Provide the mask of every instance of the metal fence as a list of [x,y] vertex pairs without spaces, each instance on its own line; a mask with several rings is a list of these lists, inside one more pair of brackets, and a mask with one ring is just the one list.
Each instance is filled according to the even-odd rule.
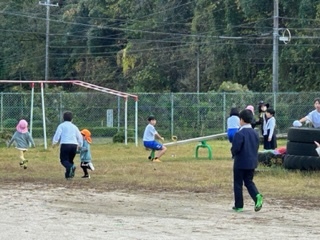
[[[257,103],[262,100],[267,103],[276,110],[277,133],[286,133],[294,120],[301,118],[314,109],[313,104],[314,98],[319,97],[319,93],[315,92],[285,93],[249,93],[244,93],[138,93],[139,98],[138,105],[138,136],[142,137],[144,129],[147,123],[147,118],[151,113],[157,117],[157,129],[161,135],[170,138],[174,135],[180,140],[226,132],[226,123],[231,107],[238,107],[243,110],[247,105],[254,105],[257,117]],[[124,113],[124,100],[118,97],[98,92],[80,92],[76,93],[45,93],[46,134],[50,140],[57,126],[61,122],[63,111],[70,110],[74,115],[74,123],[80,128],[86,128],[90,129],[94,137],[109,138],[120,132],[124,131],[125,118]],[[1,104],[0,128],[1,132],[13,132],[19,119],[24,118],[29,122],[34,138],[43,138],[43,127],[41,97],[40,93],[34,93],[33,110],[31,114],[31,94],[23,93],[1,93],[0,106]],[[135,104],[134,100],[128,100],[128,114],[127,118],[128,128],[128,136],[133,139],[135,128]]]

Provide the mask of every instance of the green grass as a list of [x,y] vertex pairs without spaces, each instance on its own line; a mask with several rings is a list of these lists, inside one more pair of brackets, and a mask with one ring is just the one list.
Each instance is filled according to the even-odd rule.
[[[121,190],[128,191],[144,190],[151,191],[180,191],[203,192],[225,195],[232,195],[232,163],[230,152],[231,144],[224,140],[208,141],[213,151],[213,160],[208,159],[207,149],[199,149],[199,159],[195,159],[195,149],[197,142],[176,146],[169,146],[167,152],[162,158],[162,163],[152,163],[147,158],[150,153],[141,146],[137,147],[133,144],[126,145],[109,143],[101,144],[95,143],[91,145],[94,166],[96,170],[90,173],[92,179],[81,179],[82,170],[79,166],[79,154],[75,159],[77,169],[75,178],[69,182],[64,179],[64,170],[59,161],[59,147],[44,150],[42,145],[30,150],[24,155],[29,160],[28,169],[24,170],[19,165],[18,151],[13,148],[1,148],[1,157],[0,180],[1,184],[22,184],[26,183],[45,184],[56,186],[68,186],[83,188],[93,188],[99,191]],[[254,180],[259,190],[266,196],[281,198],[316,198],[320,196],[320,172],[311,172],[289,171],[278,166],[268,167],[260,166]],[[279,146],[285,145],[285,139],[278,142]]]

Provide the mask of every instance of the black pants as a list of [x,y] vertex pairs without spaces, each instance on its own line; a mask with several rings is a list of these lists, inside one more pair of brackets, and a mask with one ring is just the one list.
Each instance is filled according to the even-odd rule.
[[89,167],[88,164],[90,162],[81,162],[81,164],[80,165],[83,170],[85,176],[88,176],[89,175],[88,172]]
[[244,184],[254,202],[256,202],[256,195],[259,194],[254,182],[253,181],[254,173],[254,169],[233,169],[234,179],[234,198],[235,202],[234,207],[239,208],[243,208],[244,204],[243,197],[243,184]]
[[65,168],[66,169],[65,176],[67,178],[69,177],[71,168],[74,166],[74,158],[76,154],[77,149],[77,145],[75,144],[61,144],[60,147],[60,159],[61,163]]

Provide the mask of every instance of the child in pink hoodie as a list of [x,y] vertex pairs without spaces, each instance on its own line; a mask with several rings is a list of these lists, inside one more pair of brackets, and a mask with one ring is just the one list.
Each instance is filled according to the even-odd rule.
[[33,139],[31,135],[28,131],[28,124],[26,120],[22,119],[22,121],[21,119],[16,127],[16,130],[8,144],[8,149],[12,144],[15,141],[16,149],[19,150],[20,156],[20,166],[22,167],[23,165],[24,169],[26,169],[28,160],[25,159],[24,154],[28,149],[31,145],[35,148],[35,144]]

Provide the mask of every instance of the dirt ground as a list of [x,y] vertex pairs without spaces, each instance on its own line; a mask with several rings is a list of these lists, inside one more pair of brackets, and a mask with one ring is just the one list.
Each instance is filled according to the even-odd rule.
[[50,186],[26,184],[22,185],[0,185],[0,239],[4,240],[55,239],[65,239],[69,240],[78,239],[165,239],[261,239],[320,239],[320,209],[310,206],[306,207],[300,204],[291,205],[283,201],[266,198],[265,203],[261,211],[257,213],[253,211],[253,204],[246,194],[245,212],[235,213],[231,209],[233,203],[232,196],[223,197],[205,193],[191,193],[181,192],[175,193],[161,192],[157,193],[145,192],[100,192],[93,190],[87,191],[73,188],[71,183],[64,186]]

